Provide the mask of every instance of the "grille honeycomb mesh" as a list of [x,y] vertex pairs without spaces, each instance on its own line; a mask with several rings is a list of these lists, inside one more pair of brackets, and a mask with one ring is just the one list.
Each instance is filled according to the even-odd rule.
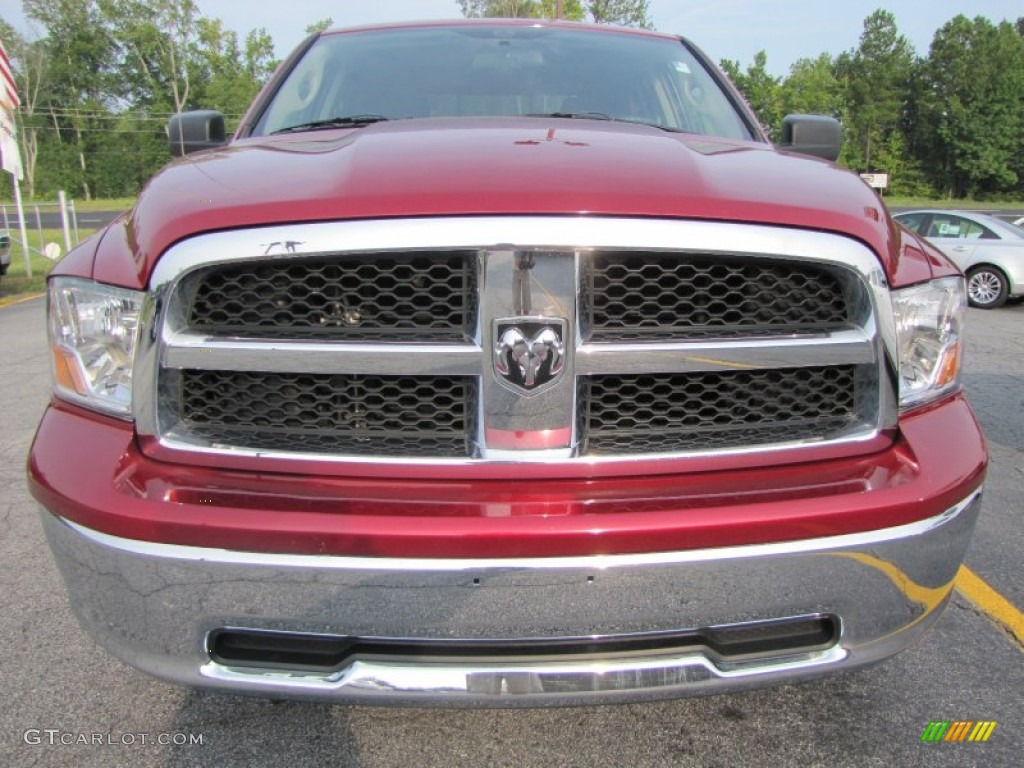
[[787,333],[830,330],[848,323],[849,314],[843,288],[837,276],[820,265],[759,259],[673,253],[626,253],[594,252],[585,271],[581,311],[585,336],[600,341]]
[[655,453],[737,447],[823,437],[847,427],[855,416],[855,366],[829,366],[775,370],[687,374],[602,375],[582,380],[584,451],[590,454],[618,454]]
[[475,388],[470,377],[430,377],[236,372],[186,370],[181,373],[180,418],[189,435],[217,443],[257,450],[362,455],[464,457],[470,452],[470,428],[474,411]]
[[188,314],[189,327],[208,333],[249,337],[294,338],[333,338],[345,340],[392,339],[407,341],[462,341],[470,336],[475,313],[476,295],[473,253],[467,252],[421,253],[403,254],[378,253],[289,260],[238,263],[209,269],[197,279]]

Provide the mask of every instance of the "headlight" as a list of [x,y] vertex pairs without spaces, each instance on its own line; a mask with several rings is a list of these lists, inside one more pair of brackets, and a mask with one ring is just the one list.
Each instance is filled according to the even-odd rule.
[[61,397],[91,408],[122,417],[131,415],[132,372],[143,293],[96,283],[88,280],[71,278],[54,278],[49,283],[49,332],[52,355],[55,392]]
[[910,288],[893,291],[892,296],[899,348],[899,398],[901,408],[922,404],[959,388],[959,376],[963,342],[962,337],[966,306],[966,296],[963,278],[954,277],[941,279]]

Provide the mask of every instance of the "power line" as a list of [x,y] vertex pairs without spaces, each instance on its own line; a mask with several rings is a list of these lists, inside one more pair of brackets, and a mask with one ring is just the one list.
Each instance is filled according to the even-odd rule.
[[[16,112],[23,117],[34,118],[44,118],[53,116],[62,117],[79,117],[93,119],[105,119],[118,120],[123,119],[141,121],[157,121],[166,122],[172,115],[185,113],[169,113],[165,116],[153,116],[135,115],[131,113],[119,113],[92,111],[56,110],[38,110],[32,113],[28,113],[20,109]],[[221,113],[226,118],[242,118],[245,113]]]

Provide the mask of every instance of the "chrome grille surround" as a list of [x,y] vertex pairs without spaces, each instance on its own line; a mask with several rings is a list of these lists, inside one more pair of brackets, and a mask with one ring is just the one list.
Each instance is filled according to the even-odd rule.
[[[786,452],[789,457],[826,445],[857,450],[896,426],[894,327],[887,282],[879,261],[864,245],[842,236],[797,229],[681,220],[584,217],[472,217],[314,223],[202,234],[176,244],[159,260],[151,278],[135,372],[134,415],[139,436],[156,440],[163,451],[185,451],[235,457],[258,456],[287,462],[312,459],[356,467],[362,463],[462,467],[473,477],[479,464],[544,463],[547,473],[575,474],[581,465],[605,475],[630,473],[639,459],[648,471],[673,471],[679,458]],[[343,242],[345,255],[474,252],[478,310],[464,341],[387,339],[363,340],[218,337],[190,327],[187,294],[180,288],[199,271],[228,262],[290,262],[338,253]],[[447,457],[416,452],[372,455],[273,450],[213,442],[184,428],[167,399],[163,381],[181,370],[423,377],[469,377],[476,382],[475,413],[465,455]],[[821,330],[704,333],[637,340],[595,341],[585,339],[579,298],[589,260],[595,252],[668,254],[683,260],[696,254],[770,264],[790,263],[829,273],[843,289],[848,322]],[[742,445],[707,445],[588,454],[580,383],[598,376],[679,375],[821,367],[850,366],[857,383],[849,419],[837,428]],[[498,381],[493,371],[494,321],[525,316],[565,321],[565,374],[543,391],[522,396]],[[262,255],[268,242],[292,243],[293,251],[281,249]]]

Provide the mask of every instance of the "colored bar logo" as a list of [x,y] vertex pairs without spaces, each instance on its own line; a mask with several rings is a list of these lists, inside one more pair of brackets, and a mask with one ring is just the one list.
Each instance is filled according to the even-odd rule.
[[997,721],[931,721],[921,735],[921,742],[937,742],[941,741],[954,742],[970,741],[975,742],[984,742],[988,740],[997,725]]

